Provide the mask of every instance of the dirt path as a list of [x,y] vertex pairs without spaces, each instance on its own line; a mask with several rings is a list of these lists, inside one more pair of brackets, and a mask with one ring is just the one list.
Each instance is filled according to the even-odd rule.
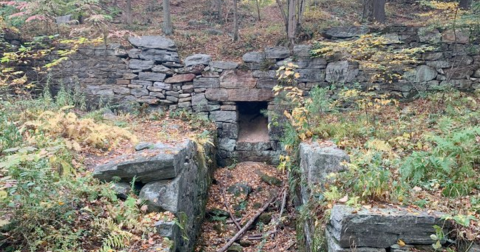
[[215,172],[213,184],[210,189],[206,217],[196,251],[203,251],[207,252],[216,251],[224,245],[232,237],[237,233],[238,229],[232,220],[228,211],[234,216],[241,227],[251,219],[267,201],[276,195],[280,194],[276,199],[258,219],[239,241],[233,246],[242,247],[242,252],[259,251],[296,251],[295,236],[295,224],[293,220],[294,212],[288,203],[288,197],[283,211],[283,218],[279,222],[279,214],[282,209],[283,194],[281,193],[287,180],[286,175],[278,171],[275,167],[255,162],[242,162],[232,169],[222,168]]

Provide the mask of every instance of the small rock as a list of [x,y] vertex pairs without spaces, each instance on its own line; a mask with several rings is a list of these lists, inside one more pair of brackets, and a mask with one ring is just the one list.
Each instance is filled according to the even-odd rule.
[[147,149],[151,149],[155,146],[152,143],[142,142],[140,143],[135,146],[135,150],[138,151],[144,150]]
[[261,176],[261,180],[270,185],[276,186],[280,186],[282,185],[282,181],[279,179],[275,177],[271,176],[261,173],[260,176]]
[[248,183],[243,182],[232,185],[227,190],[227,191],[237,197],[243,194],[243,195],[248,196],[252,191],[252,187],[247,184]]
[[117,182],[112,184],[112,188],[116,193],[116,194],[119,198],[126,199],[128,196],[130,192],[131,188],[130,184],[125,182]]
[[227,252],[241,252],[243,251],[243,247],[239,244],[237,243],[233,243],[227,250]]

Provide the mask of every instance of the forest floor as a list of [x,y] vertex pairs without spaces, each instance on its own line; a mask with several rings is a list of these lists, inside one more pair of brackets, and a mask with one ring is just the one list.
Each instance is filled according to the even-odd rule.
[[253,218],[270,199],[275,198],[270,206],[266,209],[246,232],[235,246],[241,245],[244,252],[263,251],[296,251],[295,212],[285,195],[288,191],[286,184],[288,180],[286,175],[274,167],[266,164],[254,162],[243,162],[231,167],[215,170],[213,184],[210,189],[206,212],[207,216],[201,232],[201,236],[196,251],[212,252],[217,251],[243,227],[247,222]]

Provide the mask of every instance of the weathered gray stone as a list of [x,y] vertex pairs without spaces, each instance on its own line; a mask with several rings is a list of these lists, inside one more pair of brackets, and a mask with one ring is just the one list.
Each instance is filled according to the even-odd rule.
[[441,39],[442,35],[441,34],[437,29],[433,29],[429,27],[422,27],[418,29],[418,35],[420,42],[425,43],[439,43]]
[[273,94],[272,90],[266,89],[222,89],[220,88],[216,89],[208,89],[205,93],[207,99],[214,101],[268,101],[273,99]]
[[[298,69],[297,72],[298,72],[300,76],[297,80],[299,82],[321,82],[325,80],[325,70],[317,69]],[[351,81],[347,78],[352,78],[353,81],[353,77],[349,77],[348,74],[354,74],[351,71],[350,73],[349,72],[345,78],[346,83]],[[347,69],[348,67],[348,62],[347,64]]]
[[193,81],[193,79],[197,76],[194,74],[177,74],[179,75],[175,75],[165,80],[165,83],[171,83],[169,84],[176,83],[181,83]]
[[223,123],[222,125],[222,129],[219,133],[219,137],[224,138],[237,139],[238,137],[238,124],[236,123]]
[[173,147],[163,149],[145,150],[132,155],[120,156],[105,164],[96,167],[93,174],[94,177],[102,180],[111,181],[115,176],[129,181],[135,177],[137,182],[138,181],[145,183],[157,180],[171,179],[177,176],[181,171],[179,168],[174,166],[176,155],[179,150]]
[[130,94],[130,89],[125,87],[115,87],[115,89],[113,91],[114,93],[119,94]]
[[277,85],[278,85],[279,81],[276,79],[259,79],[258,78],[256,87],[259,89],[271,89]]
[[198,112],[201,111],[208,111],[208,101],[203,93],[199,93],[201,94],[196,94],[192,96],[192,105],[194,110]]
[[221,89],[222,88],[254,88],[256,85],[256,80],[257,79],[253,78],[252,72],[248,71],[232,70],[227,70],[222,73],[219,80]]
[[321,34],[327,38],[331,39],[342,38],[340,39],[358,37],[362,35],[366,34],[369,32],[369,28],[365,26],[360,27],[358,26],[349,26],[345,27],[333,27],[325,30],[325,31]]
[[135,48],[133,48],[128,51],[128,56],[132,59],[138,59],[140,54],[142,51],[142,50]]
[[253,77],[257,78],[270,79],[277,79],[277,75],[276,70],[260,71],[262,70],[256,70],[252,72]]
[[335,62],[332,62],[327,65],[326,70],[326,75],[325,80],[330,83],[334,82],[339,83],[343,83],[352,82],[358,74],[359,70],[358,65],[350,63],[347,61],[339,61]]
[[320,68],[326,68],[327,64],[327,60],[323,58],[314,58],[309,61],[308,68],[315,68],[313,69]]
[[145,60],[131,59],[129,62],[129,68],[131,69],[144,70],[148,70],[152,68],[154,64],[154,62],[152,61]]
[[222,122],[235,123],[237,120],[237,112],[235,111],[214,111],[210,113],[210,119],[215,122]]
[[434,68],[446,68],[451,67],[451,63],[449,61],[443,60],[440,60],[436,61],[428,61],[427,60],[426,65]]
[[424,59],[427,60],[433,61],[441,59],[443,57],[443,53],[441,52],[426,52],[424,55]]
[[234,151],[235,150],[236,140],[227,138],[220,138],[218,142],[218,148],[222,150],[230,151]]
[[480,78],[480,68],[476,70],[473,75],[475,78]]
[[131,189],[131,185],[129,183],[125,182],[117,182],[112,184],[112,188],[115,192],[117,196],[123,199],[127,198],[130,193]]
[[193,80],[193,84],[194,88],[216,88],[220,87],[220,82],[219,78],[211,78],[201,77]]
[[206,54],[193,54],[195,55],[188,56],[185,60],[184,62],[186,67],[197,65],[209,65],[209,64],[211,60],[211,56]]
[[310,52],[312,48],[311,45],[294,45],[293,50],[293,56],[298,57],[309,57],[311,56],[311,52]]
[[344,161],[349,161],[349,158],[345,152],[337,148],[335,145],[323,146],[316,142],[310,143],[300,143],[300,166],[302,173],[308,186],[312,187],[320,184],[325,181],[329,174],[339,172],[346,168],[340,164]]
[[173,96],[168,96],[167,94],[166,99],[168,100],[174,102],[172,103],[177,103],[179,99],[178,98]]
[[168,221],[160,220],[154,224],[155,227],[157,232],[160,236],[168,238],[172,240],[174,237],[175,233],[179,232],[178,227],[178,225],[174,222],[176,221]]
[[165,50],[174,51],[176,50],[176,46],[173,40],[167,38],[162,36],[143,36],[139,37],[129,37],[128,40],[132,45],[138,48],[157,49],[161,49]]
[[220,61],[211,61],[210,63],[210,67],[216,69],[228,70],[232,70],[237,68],[239,64],[234,62]]
[[[432,244],[430,234],[435,234],[434,225],[443,226],[445,221],[440,218],[441,213],[435,213],[429,214],[411,209],[391,208],[380,208],[374,207],[370,209],[363,208],[359,210],[354,208],[342,205],[335,205],[332,210],[329,225],[329,231],[333,238],[337,241],[339,246],[343,248],[348,248],[353,245],[360,247],[387,248],[396,243],[399,239],[403,240],[406,244]],[[446,226],[445,233],[449,233]]]
[[148,205],[151,210],[165,210],[174,213],[178,212],[179,187],[179,183],[180,177],[173,180],[167,180],[147,183],[141,190],[139,195],[141,199],[146,200]]
[[135,97],[148,96],[149,94],[148,89],[147,91],[147,87],[143,87],[143,86],[139,88],[133,88],[130,90],[130,94],[134,95]]
[[259,63],[259,64],[263,62],[264,61],[266,56],[264,52],[248,52],[242,56],[242,60],[246,63]]
[[151,49],[147,49],[149,50],[144,50],[139,54],[139,58],[142,59],[147,60],[151,60],[157,62],[175,62],[180,63],[180,61],[179,56],[177,52],[167,51],[168,50]]
[[172,86],[171,84],[167,84],[162,82],[154,82],[152,86],[146,88],[150,91],[155,92],[159,92],[172,90]]
[[424,82],[432,80],[437,76],[437,71],[431,67],[426,65],[421,65],[416,68],[416,73],[415,82]]
[[447,43],[458,43],[465,44],[469,43],[470,39],[470,31],[465,29],[456,29],[455,31],[451,29],[447,30],[442,33],[442,42]]
[[265,57],[268,59],[284,59],[289,57],[290,56],[290,52],[288,48],[286,47],[269,47],[265,48]]
[[236,150],[243,151],[262,151],[271,150],[272,148],[271,143],[269,142],[238,142],[236,148]]
[[162,65],[156,65],[151,69],[153,73],[154,72],[157,72],[169,74],[173,74],[173,71],[169,68]]
[[328,252],[352,252],[353,249],[356,252],[384,252],[387,250],[384,248],[376,248],[362,247],[358,247],[355,245],[343,248],[339,245],[337,240],[327,231],[325,234],[326,241],[327,239]]
[[139,79],[142,80],[157,82],[161,82],[165,80],[166,74],[162,73],[146,72],[140,72],[139,75]]

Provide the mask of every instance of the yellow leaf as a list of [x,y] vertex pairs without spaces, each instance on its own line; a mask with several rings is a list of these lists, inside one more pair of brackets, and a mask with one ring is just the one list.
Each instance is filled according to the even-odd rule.
[[397,243],[400,247],[404,247],[406,244],[403,240],[399,239],[397,242]]

